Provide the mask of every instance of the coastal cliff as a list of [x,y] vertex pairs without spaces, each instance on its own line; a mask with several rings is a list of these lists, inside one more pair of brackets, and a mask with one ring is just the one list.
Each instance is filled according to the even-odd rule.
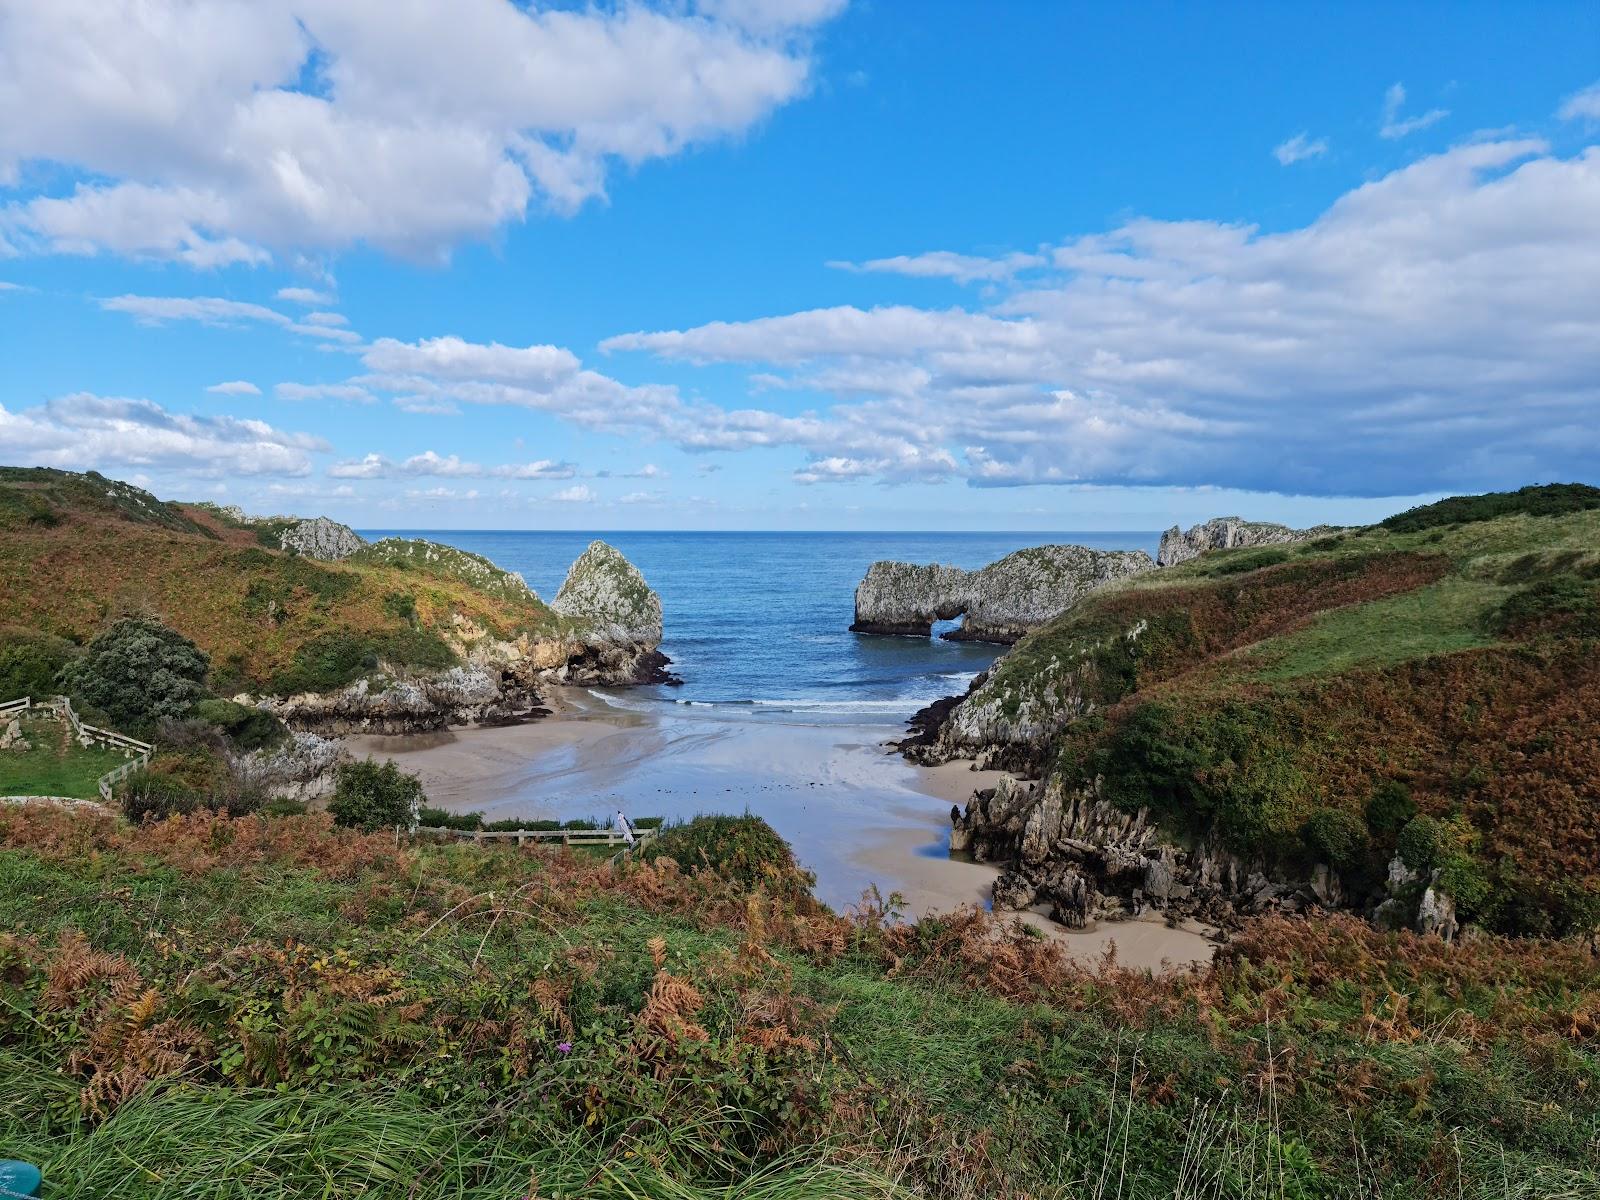
[[1174,526],[1163,533],[1158,549],[1157,564],[1163,567],[1174,566],[1193,559],[1210,551],[1297,543],[1342,532],[1340,527],[1322,526],[1298,530],[1277,523],[1248,521],[1233,516],[1212,518],[1187,530]]
[[1066,610],[1084,596],[1105,584],[1154,569],[1154,563],[1143,551],[1100,551],[1074,545],[1048,545],[1018,551],[973,572],[950,566],[881,561],[873,563],[855,592],[855,619],[852,632],[929,637],[934,621],[964,617],[961,626],[943,635],[947,638],[1009,644]]
[[1151,907],[1216,921],[1276,909],[1349,908],[1383,924],[1448,935],[1465,923],[1509,933],[1586,933],[1600,928],[1600,811],[1580,798],[1600,794],[1600,761],[1592,718],[1600,702],[1600,490],[1567,485],[1447,500],[1362,529],[1273,533],[1301,539],[1218,548],[1091,595],[1021,639],[962,695],[919,713],[903,752],[923,764],[963,759],[1017,776],[953,814],[953,847],[1006,868],[994,891],[999,907],[1049,904],[1069,924]]
[[0,634],[50,635],[81,646],[103,629],[111,615],[135,610],[155,617],[191,641],[209,657],[214,690],[269,710],[296,730],[325,734],[430,730],[467,722],[502,723],[540,714],[540,689],[567,683],[624,685],[663,677],[660,600],[618,552],[597,542],[571,569],[558,606],[545,604],[519,576],[476,554],[420,539],[388,538],[372,543],[326,517],[251,517],[236,508],[164,502],[141,489],[96,475],[32,468],[0,468],[0,517],[0,556]]

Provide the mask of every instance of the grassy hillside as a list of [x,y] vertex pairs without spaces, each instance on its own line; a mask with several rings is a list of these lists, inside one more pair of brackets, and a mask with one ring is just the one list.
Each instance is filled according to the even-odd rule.
[[351,681],[382,664],[432,669],[454,662],[461,629],[481,630],[498,637],[570,637],[574,627],[526,590],[507,586],[502,572],[464,571],[458,557],[365,552],[351,563],[320,562],[270,548],[272,529],[237,524],[212,507],[166,504],[135,488],[99,477],[46,470],[0,469],[0,628],[40,631],[82,643],[119,614],[154,613],[210,654],[217,689],[324,690]]
[[1469,947],[1377,932],[1353,920],[1252,922],[1209,970],[1166,978],[1065,962],[1055,945],[977,913],[896,925],[877,904],[848,919],[819,908],[771,832],[718,827],[678,841],[727,870],[686,872],[664,859],[615,875],[596,862],[540,851],[412,844],[335,829],[319,818],[187,816],[134,828],[110,816],[0,808],[0,929],[0,1016],[0,1153],[42,1163],[49,1196],[624,1198],[1067,1197],[1590,1197],[1600,1189],[1600,991],[1591,954],[1572,944],[1485,939]]
[[1564,932],[1600,923],[1600,490],[1570,486],[1445,501],[1370,528],[1293,546],[1220,552],[1107,589],[1017,645],[965,705],[991,716],[989,751],[1005,763],[1054,776],[1069,789],[1096,787],[1124,808],[1150,807],[1178,837],[1216,833],[1236,852],[1289,864],[1312,853],[1303,836],[1330,809],[1349,815],[1367,841],[1365,868],[1378,869],[1395,847],[1396,829],[1372,826],[1367,810],[1375,794],[1399,791],[1448,832],[1453,887],[1467,917],[1512,932]]

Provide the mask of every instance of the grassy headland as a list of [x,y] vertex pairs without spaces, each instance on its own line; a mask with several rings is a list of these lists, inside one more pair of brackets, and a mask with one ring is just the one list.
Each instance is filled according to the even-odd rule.
[[62,637],[81,645],[117,615],[153,613],[210,655],[215,689],[279,692],[335,689],[383,665],[430,670],[455,663],[464,637],[572,639],[575,623],[553,612],[530,592],[506,585],[504,573],[460,552],[428,554],[374,547],[340,563],[319,561],[278,550],[272,525],[239,524],[212,506],[163,503],[139,489],[101,477],[41,469],[0,468],[0,627]]

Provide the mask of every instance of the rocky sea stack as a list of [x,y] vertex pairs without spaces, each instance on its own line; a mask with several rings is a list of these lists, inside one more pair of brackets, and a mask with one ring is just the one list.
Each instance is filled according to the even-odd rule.
[[587,652],[572,659],[562,670],[565,682],[580,684],[631,682],[636,683],[674,682],[665,669],[669,661],[658,649],[664,632],[661,600],[627,558],[604,541],[595,540],[573,564],[551,605],[553,611],[581,622],[586,630]]
[[1155,564],[1143,551],[1101,551],[1074,545],[1049,545],[1018,551],[974,572],[950,566],[883,561],[873,563],[855,592],[855,620],[850,629],[860,633],[929,637],[934,621],[965,617],[961,626],[943,635],[947,638],[1009,644],[1066,610],[1084,596],[1110,582],[1153,570]]

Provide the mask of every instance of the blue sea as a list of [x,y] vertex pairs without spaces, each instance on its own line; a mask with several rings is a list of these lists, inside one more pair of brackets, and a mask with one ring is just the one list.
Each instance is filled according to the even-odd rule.
[[969,533],[643,532],[410,531],[363,531],[369,539],[391,535],[425,537],[486,556],[505,569],[517,572],[546,600],[553,599],[571,563],[595,537],[608,542],[627,556],[663,598],[666,652],[683,684],[609,693],[608,702],[621,706],[711,706],[722,714],[809,722],[896,725],[931,700],[961,692],[973,676],[987,667],[1001,647],[939,640],[851,634],[854,589],[873,560],[885,559],[978,568],[1018,549],[1050,543],[1074,543],[1102,549],[1142,549],[1154,555],[1160,535],[1154,532]]

